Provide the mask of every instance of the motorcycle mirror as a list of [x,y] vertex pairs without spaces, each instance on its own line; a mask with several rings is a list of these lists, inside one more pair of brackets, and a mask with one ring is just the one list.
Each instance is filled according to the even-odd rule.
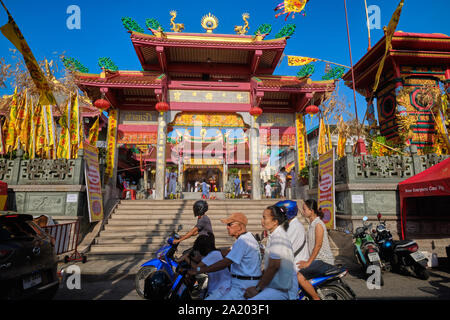
[[382,216],[381,213],[378,213],[377,215],[377,219],[380,220]]
[[183,225],[179,225],[177,231],[178,232],[183,229]]
[[364,215],[363,220],[365,223],[368,219],[368,217],[366,216],[365,217]]

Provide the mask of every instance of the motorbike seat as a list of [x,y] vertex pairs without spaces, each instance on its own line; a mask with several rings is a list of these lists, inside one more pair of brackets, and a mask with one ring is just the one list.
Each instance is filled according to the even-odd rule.
[[341,268],[340,268],[336,266],[335,267],[331,269],[324,273],[324,276],[328,276],[337,275],[343,272],[345,270]]
[[416,242],[412,240],[402,240],[398,241],[394,241],[394,245],[396,249],[408,248],[407,247],[417,244],[416,243]]

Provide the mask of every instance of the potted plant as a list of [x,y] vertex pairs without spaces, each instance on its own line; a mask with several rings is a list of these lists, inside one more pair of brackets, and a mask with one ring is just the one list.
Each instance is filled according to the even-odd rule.
[[302,185],[308,185],[309,183],[309,167],[307,166],[300,171],[299,176],[299,180]]

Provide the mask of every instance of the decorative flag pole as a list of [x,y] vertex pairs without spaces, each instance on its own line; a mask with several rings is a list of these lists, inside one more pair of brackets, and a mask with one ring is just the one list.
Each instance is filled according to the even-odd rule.
[[367,1],[368,0],[364,0],[365,4],[366,18],[367,22],[368,36],[368,52],[371,48],[371,38],[370,27],[368,14]]
[[351,67],[352,83],[354,99],[355,109],[355,115],[358,126],[357,125],[358,130],[357,132],[358,138],[356,148],[357,146],[357,152],[362,155],[363,154],[367,154],[364,141],[361,137],[360,134],[361,128],[360,130],[358,115],[357,107],[356,94],[356,87],[354,73],[353,63],[352,59],[351,42],[349,30],[348,16],[347,9],[346,0],[344,0],[345,13],[348,39],[349,52],[350,58]]

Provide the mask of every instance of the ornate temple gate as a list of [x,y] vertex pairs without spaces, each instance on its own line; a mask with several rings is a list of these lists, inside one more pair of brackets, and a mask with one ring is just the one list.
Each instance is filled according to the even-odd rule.
[[[267,149],[268,141],[284,141],[285,145],[295,146],[294,114],[303,113],[306,106],[316,101],[321,101],[335,89],[335,81],[312,81],[308,77],[280,76],[272,75],[280,61],[289,36],[283,34],[274,39],[265,40],[266,34],[255,36],[242,34],[234,35],[213,35],[213,29],[204,27],[208,30],[203,34],[172,32],[163,32],[151,29],[151,34],[129,29],[130,37],[143,71],[118,71],[104,69],[99,75],[77,73],[78,86],[94,101],[103,95],[121,115],[118,131],[118,144],[142,144],[151,145],[155,154],[156,199],[164,199],[167,163],[182,165],[177,160],[181,150],[168,150],[168,140],[172,135],[173,123],[191,117],[184,125],[196,127],[197,116],[202,117],[202,126],[216,122],[226,122],[219,128],[223,137],[226,133],[225,128],[243,128],[246,139],[242,144],[246,146],[244,160],[237,156],[232,157],[233,161],[248,163],[251,171],[252,199],[261,199],[261,167],[268,156],[262,156],[260,148]],[[222,161],[224,181],[227,179],[227,167]],[[239,125],[232,124],[232,119],[242,121]],[[279,117],[277,121],[269,121],[271,116]],[[221,158],[230,153],[226,147]],[[227,158],[225,164],[230,164]]]

